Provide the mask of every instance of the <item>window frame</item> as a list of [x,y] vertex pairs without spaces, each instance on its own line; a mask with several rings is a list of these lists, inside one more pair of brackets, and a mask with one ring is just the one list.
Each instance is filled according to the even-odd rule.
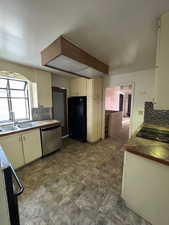
[[[26,118],[21,118],[15,119],[17,121],[26,121],[30,120],[31,116],[30,109],[30,103],[29,88],[28,81],[24,80],[14,79],[0,76],[0,79],[3,79],[7,81],[6,88],[2,87],[0,87],[0,90],[6,90],[7,95],[5,96],[7,97],[1,97],[0,95],[0,99],[7,99],[8,105],[9,120],[0,120],[0,123],[7,123],[14,122],[13,114],[12,116],[13,111],[12,106],[12,99],[24,99],[25,101]],[[11,88],[10,85],[10,81],[14,81],[23,82],[24,84],[24,88],[22,89]],[[20,91],[24,92],[24,97],[12,97],[11,92],[12,91]]]

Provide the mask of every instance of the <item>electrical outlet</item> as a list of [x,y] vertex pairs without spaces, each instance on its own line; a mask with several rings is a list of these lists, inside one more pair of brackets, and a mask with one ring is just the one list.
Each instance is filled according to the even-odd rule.
[[141,110],[139,110],[138,113],[138,115],[143,115],[145,113]]

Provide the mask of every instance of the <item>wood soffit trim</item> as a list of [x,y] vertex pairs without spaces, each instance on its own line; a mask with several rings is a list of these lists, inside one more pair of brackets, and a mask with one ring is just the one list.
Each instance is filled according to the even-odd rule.
[[[89,54],[71,42],[67,40],[62,36],[61,36],[57,39],[46,48],[45,49],[41,51],[41,55],[42,65],[50,67],[54,69],[61,70],[65,72],[70,72],[63,69],[53,67],[47,64],[53,60],[59,56],[63,55],[81,63],[93,68],[100,72],[107,74],[109,69],[108,65],[105,64]],[[80,75],[78,74],[77,74],[78,76]],[[76,73],[71,73],[74,74]]]

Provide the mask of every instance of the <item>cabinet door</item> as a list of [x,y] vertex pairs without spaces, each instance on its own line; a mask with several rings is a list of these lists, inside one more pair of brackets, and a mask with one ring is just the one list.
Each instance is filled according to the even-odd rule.
[[102,127],[102,87],[102,79],[100,78],[95,78],[97,79],[92,79],[88,80],[87,85],[87,140],[90,142],[94,142],[98,141],[101,137]]
[[78,81],[78,85],[77,83],[78,87],[78,96],[86,96],[87,94],[87,89],[86,91],[87,85],[87,79],[85,78],[79,78]]
[[87,94],[87,79],[83,78],[73,78],[72,80],[71,78],[70,85],[70,96],[86,96]]
[[102,78],[97,78],[93,79],[88,79],[87,84],[87,96],[92,97],[95,99],[97,99],[101,97],[102,95]]
[[25,162],[26,163],[28,163],[34,161],[36,159],[40,158],[42,155],[41,142],[40,135],[40,131],[39,129],[35,129],[28,132],[26,132],[22,135],[23,147]]
[[99,134],[99,127],[101,123],[101,120],[99,120],[100,116],[99,114],[100,114],[98,106],[98,101],[93,99],[94,98],[88,97],[87,108],[88,106],[87,113],[87,140],[90,142],[94,142],[98,141],[101,137]]
[[169,83],[169,65],[168,61],[169,57],[169,13],[164,15],[161,18],[161,22],[159,34],[158,36],[159,36],[157,52],[156,63],[157,67],[155,73],[156,73],[155,80],[155,102],[156,100],[155,108],[158,109],[169,109],[169,104],[168,100],[169,88],[168,89]]
[[0,140],[0,144],[3,148],[3,149],[12,165],[15,169],[20,167],[24,165],[24,158],[22,146],[22,142],[21,137],[20,135],[17,135],[13,134],[15,135],[11,135],[4,137],[3,136]]
[[72,78],[70,81],[70,96],[77,96],[78,91],[77,78]]

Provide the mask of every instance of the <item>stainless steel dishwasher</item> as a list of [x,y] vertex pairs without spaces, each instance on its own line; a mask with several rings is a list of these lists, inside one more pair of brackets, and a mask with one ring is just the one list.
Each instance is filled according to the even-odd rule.
[[45,156],[51,153],[60,149],[61,149],[62,145],[61,130],[61,126],[59,125],[52,125],[42,128],[41,129],[41,135],[42,151],[42,155]]

